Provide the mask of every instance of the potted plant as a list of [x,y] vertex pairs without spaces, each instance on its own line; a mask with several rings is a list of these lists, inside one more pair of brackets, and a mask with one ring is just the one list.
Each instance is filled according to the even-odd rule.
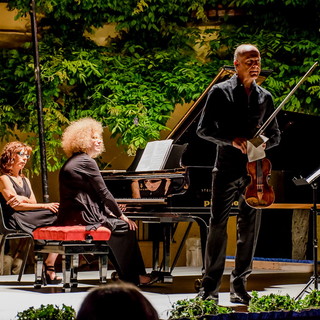
[[185,299],[176,301],[172,306],[169,317],[170,320],[180,319],[184,319],[197,320],[201,318],[204,319],[209,315],[213,315],[228,314],[234,311],[230,308],[224,307],[217,305],[214,300],[203,300],[199,298],[194,298],[192,299]]
[[46,305],[42,305],[38,308],[31,307],[17,314],[16,319],[21,320],[75,320],[76,318],[76,313],[74,309],[72,307],[63,305],[62,304],[61,308],[58,306],[50,304]]
[[248,307],[248,312],[235,312],[230,308],[218,306],[214,300],[202,300],[198,298],[192,299],[179,300],[172,305],[172,309],[170,311],[169,320],[180,320],[184,319],[193,320],[255,320],[278,319],[283,319],[316,320],[320,319],[320,291],[314,290],[309,293],[302,299],[296,300],[288,295],[273,294],[265,295],[259,297],[257,292],[253,291],[252,294],[252,299]]
[[248,309],[249,314],[255,315],[259,314],[259,317],[252,317],[249,319],[301,319],[306,320],[313,319],[315,320],[320,318],[320,291],[316,290],[313,290],[306,295],[303,299],[296,300],[288,295],[270,294],[259,297],[257,292],[252,292],[252,299],[250,302]]

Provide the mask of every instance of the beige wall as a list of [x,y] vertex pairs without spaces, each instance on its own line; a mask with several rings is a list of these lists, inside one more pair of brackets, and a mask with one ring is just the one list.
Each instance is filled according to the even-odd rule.
[[26,18],[15,20],[14,18],[17,12],[15,11],[7,11],[5,3],[0,3],[0,47],[4,47],[15,48],[20,46],[26,41],[31,39],[31,28],[30,19]]

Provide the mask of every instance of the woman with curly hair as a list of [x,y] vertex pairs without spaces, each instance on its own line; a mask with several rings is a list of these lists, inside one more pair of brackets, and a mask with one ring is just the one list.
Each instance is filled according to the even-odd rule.
[[[30,156],[32,151],[31,147],[19,141],[15,141],[5,145],[0,156],[0,169],[1,173],[0,180],[0,202],[3,210],[5,223],[7,227],[14,229],[20,229],[31,234],[33,230],[39,227],[51,225],[55,223],[59,207],[59,203],[55,202],[49,203],[39,203],[38,204],[29,180],[22,172]],[[45,279],[47,284],[56,284],[61,282],[61,278],[56,277],[54,266],[57,254],[51,252],[48,256],[44,264],[45,270]]]
[[62,147],[64,151],[69,158],[60,170],[59,178],[60,200],[60,206],[58,222],[59,225],[85,225],[89,230],[104,226],[108,227],[112,232],[111,238],[108,242],[112,252],[110,258],[121,280],[127,281],[139,285],[144,285],[149,284],[154,281],[146,272],[138,243],[136,238],[135,231],[137,227],[136,223],[128,218],[121,210],[113,196],[108,189],[102,177],[96,161],[94,159],[104,151],[104,147],[102,137],[103,129],[102,124],[91,118],[84,118],[73,122],[65,129],[62,139]]

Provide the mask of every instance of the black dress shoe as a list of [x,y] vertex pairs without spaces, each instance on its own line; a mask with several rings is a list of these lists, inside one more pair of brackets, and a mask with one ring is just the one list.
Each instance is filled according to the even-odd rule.
[[218,305],[218,294],[214,294],[213,292],[209,292],[205,291],[204,287],[203,289],[202,287],[196,297],[197,298],[204,300],[214,300]]
[[242,292],[244,293],[230,293],[230,302],[234,303],[238,303],[242,304],[249,305],[250,299],[251,301],[251,296],[246,292]]

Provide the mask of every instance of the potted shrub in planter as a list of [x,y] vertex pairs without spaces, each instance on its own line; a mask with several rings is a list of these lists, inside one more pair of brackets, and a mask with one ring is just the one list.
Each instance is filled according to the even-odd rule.
[[187,319],[191,320],[206,319],[208,315],[224,315],[234,312],[231,308],[224,307],[217,305],[214,300],[203,300],[199,298],[195,298],[193,299],[189,299],[179,300],[174,303],[170,311],[169,320],[182,319]]
[[75,310],[71,307],[70,306],[66,306],[63,304],[61,308],[57,306],[51,305],[53,304],[49,304],[47,305],[42,305],[38,308],[31,307],[17,314],[16,319],[21,320],[75,320],[76,318],[76,314]]
[[251,299],[248,309],[249,313],[253,316],[249,319],[299,319],[304,320],[315,319],[320,319],[320,291],[316,290],[313,290],[305,296],[305,298],[298,300],[291,298],[288,294],[283,296],[284,295],[274,294],[266,295],[259,297],[257,292],[252,292],[252,301]]
[[251,320],[288,319],[311,320],[316,320],[320,319],[320,291],[315,290],[306,295],[304,299],[296,300],[288,295],[271,294],[259,297],[257,292],[252,292],[252,299],[248,308],[248,312],[234,312],[231,308],[221,307],[211,300],[191,299],[180,300],[174,303],[169,318],[171,320],[185,319],[192,320]]

